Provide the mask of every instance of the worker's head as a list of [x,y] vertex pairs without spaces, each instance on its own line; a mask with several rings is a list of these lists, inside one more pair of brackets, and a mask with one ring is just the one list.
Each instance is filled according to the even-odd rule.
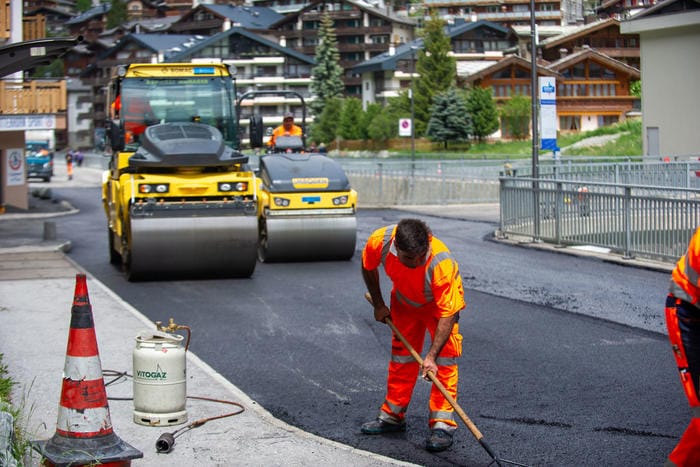
[[285,129],[285,130],[289,131],[294,124],[294,117],[293,113],[289,112],[288,112],[284,114],[283,121],[283,125]]
[[415,268],[424,264],[429,247],[430,238],[432,234],[430,229],[426,223],[418,219],[412,219],[408,218],[400,221],[397,226],[394,241],[399,261],[404,265],[411,268]]

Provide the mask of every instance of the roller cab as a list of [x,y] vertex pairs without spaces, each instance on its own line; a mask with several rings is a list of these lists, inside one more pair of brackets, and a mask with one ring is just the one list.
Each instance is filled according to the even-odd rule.
[[351,188],[348,178],[339,164],[333,160],[321,154],[292,152],[266,155],[260,158],[259,235],[258,258],[262,261],[290,261],[347,260],[353,256],[356,242],[356,209],[357,193]]

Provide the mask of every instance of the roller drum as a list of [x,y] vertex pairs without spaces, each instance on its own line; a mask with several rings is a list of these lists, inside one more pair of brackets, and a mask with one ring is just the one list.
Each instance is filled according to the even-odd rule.
[[268,217],[265,221],[265,237],[260,246],[260,256],[265,262],[282,261],[348,260],[353,256],[355,250],[357,226],[356,216],[292,216]]
[[180,273],[248,277],[253,273],[256,263],[257,239],[258,233],[256,216],[204,216],[200,217],[161,217],[131,218],[130,270],[133,275],[142,276],[149,273]]

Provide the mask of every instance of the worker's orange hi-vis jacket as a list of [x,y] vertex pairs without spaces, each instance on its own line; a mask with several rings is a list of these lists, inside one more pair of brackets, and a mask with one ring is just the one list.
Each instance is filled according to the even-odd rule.
[[438,239],[431,236],[429,253],[424,265],[415,269],[407,267],[400,263],[393,242],[395,226],[379,228],[369,238],[363,252],[363,266],[368,270],[373,270],[378,268],[380,264],[384,264],[386,274],[393,281],[393,292],[398,302],[403,305],[416,308],[426,305],[434,305],[438,318],[451,316],[466,307],[464,299],[463,286],[457,263],[452,258],[446,245]]
[[672,273],[672,278],[669,291],[675,297],[697,306],[700,295],[700,228],[698,228],[691,239],[686,254],[679,259]]

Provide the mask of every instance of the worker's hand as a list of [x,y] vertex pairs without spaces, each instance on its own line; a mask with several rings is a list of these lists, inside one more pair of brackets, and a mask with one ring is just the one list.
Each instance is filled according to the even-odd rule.
[[374,314],[375,320],[381,322],[385,322],[388,317],[389,319],[390,315],[390,309],[384,304],[377,306],[374,307]]
[[421,368],[421,377],[427,380],[430,380],[428,373],[430,372],[437,375],[438,368],[436,362],[432,357],[426,356],[423,361],[423,364]]

